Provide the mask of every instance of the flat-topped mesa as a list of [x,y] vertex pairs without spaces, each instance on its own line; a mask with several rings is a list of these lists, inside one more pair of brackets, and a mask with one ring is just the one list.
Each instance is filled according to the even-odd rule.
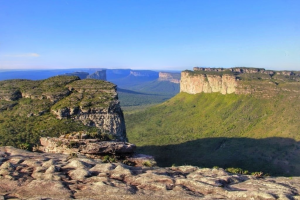
[[157,80],[162,81],[167,81],[178,84],[180,83],[180,75],[181,77],[180,73],[176,73],[164,72],[159,72],[159,79]]
[[[88,79],[81,80],[76,76],[56,76],[48,79],[38,81],[26,80],[14,80],[0,81],[0,112],[10,110],[17,113],[22,117],[27,117],[47,115],[51,113],[54,115],[49,115],[50,118],[65,119],[72,121],[78,121],[83,130],[88,127],[96,127],[100,132],[111,134],[120,141],[127,141],[126,134],[125,122],[116,90],[116,85],[102,80]],[[61,122],[52,122],[56,124]]]
[[69,118],[80,121],[87,126],[94,126],[100,129],[101,131],[106,132],[114,136],[121,141],[127,141],[125,123],[123,113],[121,109],[116,90],[116,85],[109,82],[99,80],[91,79],[86,79],[73,82],[65,86],[73,93],[68,96],[54,105],[51,109],[51,112],[56,115],[58,119]]
[[214,72],[220,72],[229,71],[240,74],[243,73],[253,74],[254,73],[258,73],[272,75],[276,74],[280,75],[289,76],[296,75],[296,73],[292,71],[280,71],[266,70],[263,68],[250,68],[244,67],[226,68],[210,68],[198,67],[194,67],[193,70],[196,71]]
[[280,71],[266,70],[262,68],[247,68],[243,67],[231,68],[228,69],[224,68],[208,68],[194,67],[194,71],[190,71],[186,70],[181,73],[180,92],[186,92],[192,94],[202,93],[207,93],[218,92],[224,94],[229,94],[233,93],[238,94],[251,94],[256,96],[265,97],[271,97],[280,92],[291,92],[295,95],[299,95],[300,89],[300,71]]

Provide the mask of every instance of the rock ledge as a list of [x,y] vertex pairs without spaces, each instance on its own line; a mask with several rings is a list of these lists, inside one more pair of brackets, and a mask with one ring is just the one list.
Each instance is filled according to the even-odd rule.
[[104,163],[99,159],[90,159],[84,156],[80,155],[76,158],[70,158],[65,154],[54,154],[30,152],[7,146],[5,147],[0,147],[0,199],[114,199],[226,199],[300,199],[299,193],[300,187],[300,177],[295,177],[291,178],[277,177],[257,178],[253,176],[231,174],[220,168],[216,169],[200,168],[192,166],[183,166],[166,168],[152,167],[133,167],[125,165],[121,163]]

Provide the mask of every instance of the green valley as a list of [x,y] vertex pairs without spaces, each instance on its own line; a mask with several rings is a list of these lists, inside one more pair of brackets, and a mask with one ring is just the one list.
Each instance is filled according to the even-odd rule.
[[219,93],[206,93],[194,94],[181,93],[173,98],[161,104],[140,112],[131,114],[125,114],[128,138],[130,142],[137,144],[141,153],[154,155],[159,165],[163,166],[180,165],[188,164],[209,167],[217,166],[226,168],[229,167],[238,167],[252,171],[262,171],[267,172],[273,175],[300,175],[300,162],[299,158],[300,148],[300,123],[299,125],[300,116],[299,95],[293,97],[280,95],[273,97],[272,99],[260,98],[249,95],[241,95],[231,94],[223,95]]

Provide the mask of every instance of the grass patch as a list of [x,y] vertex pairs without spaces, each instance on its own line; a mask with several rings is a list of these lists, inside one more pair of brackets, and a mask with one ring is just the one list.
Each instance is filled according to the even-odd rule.
[[283,96],[277,96],[272,99],[265,99],[253,97],[245,95],[224,95],[217,93],[192,95],[184,93],[180,93],[173,98],[159,105],[147,109],[143,111],[132,113],[125,113],[126,124],[129,141],[136,144],[139,152],[155,156],[159,166],[169,166],[175,163],[179,165],[188,164],[207,167],[219,166],[223,168],[233,167],[237,168],[247,169],[251,171],[262,171],[274,174],[286,175],[291,174],[300,174],[300,162],[296,155],[300,153],[299,136],[300,124],[296,122],[300,120],[300,114],[299,97]]

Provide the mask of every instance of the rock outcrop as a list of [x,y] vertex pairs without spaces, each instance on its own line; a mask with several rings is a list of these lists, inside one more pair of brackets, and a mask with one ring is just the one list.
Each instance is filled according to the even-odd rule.
[[265,177],[235,174],[229,173],[220,168],[216,169],[202,168],[191,166],[183,166],[162,168],[156,167],[134,167],[119,163],[105,163],[99,159],[90,159],[80,155],[72,158],[67,155],[61,154],[37,153],[30,152],[6,146],[7,147],[0,147],[0,198],[5,199],[106,199],[191,199],[233,199],[239,200],[258,199],[264,200],[279,199],[299,199],[300,185],[300,177]]
[[205,74],[193,75],[192,76],[188,73],[182,71],[181,78],[180,92],[186,92],[191,94],[195,94],[203,92],[206,93],[219,92],[223,94],[230,94],[235,92],[236,91],[237,83],[236,77],[231,75],[225,75],[221,76],[215,75],[203,75]]
[[178,84],[180,83],[180,73],[176,73],[164,72],[159,72],[159,76],[158,81],[167,81]]
[[[81,80],[75,76],[57,76],[42,81],[20,80],[16,80],[0,81],[0,110],[4,111],[8,109],[14,110],[12,109],[21,102],[20,110],[17,111],[18,115],[24,115],[28,117],[33,116],[39,116],[50,112],[58,119],[71,119],[79,122],[86,126],[92,127],[96,127],[99,131],[113,135],[116,138],[121,141],[127,141],[124,117],[121,109],[116,90],[116,85],[102,80],[88,79]],[[28,105],[23,103],[25,99],[30,99]]]
[[121,141],[126,141],[126,134],[125,123],[123,113],[121,109],[116,90],[116,85],[111,83],[98,80],[86,79],[70,83],[66,86],[72,93],[61,101],[56,104],[51,108],[51,112],[55,115],[60,119],[67,118],[71,118],[75,120],[81,121],[84,125],[89,126],[94,126],[98,128],[102,131],[107,132],[113,135]]
[[106,155],[104,154],[123,155],[127,154],[129,155],[134,153],[137,147],[133,144],[125,142],[111,141],[105,141],[98,139],[87,138],[87,135],[83,133],[78,133],[78,137],[70,138],[64,135],[60,136],[59,138],[41,137],[40,141],[42,146],[35,150],[50,153],[74,154],[91,155]]
[[181,74],[180,88],[180,92],[186,92],[192,94],[202,93],[207,93],[218,92],[222,94],[229,94],[233,93],[238,94],[250,94],[256,96],[269,98],[281,92],[290,92],[298,95],[300,91],[299,89],[300,81],[300,72],[282,71],[277,71],[267,70],[260,68],[232,68],[228,69],[220,68],[203,68],[195,67],[193,71],[183,71]]
[[106,81],[107,80],[106,75],[106,70],[102,69],[104,70],[99,70],[94,73],[87,76],[88,79],[93,79],[102,80]]

